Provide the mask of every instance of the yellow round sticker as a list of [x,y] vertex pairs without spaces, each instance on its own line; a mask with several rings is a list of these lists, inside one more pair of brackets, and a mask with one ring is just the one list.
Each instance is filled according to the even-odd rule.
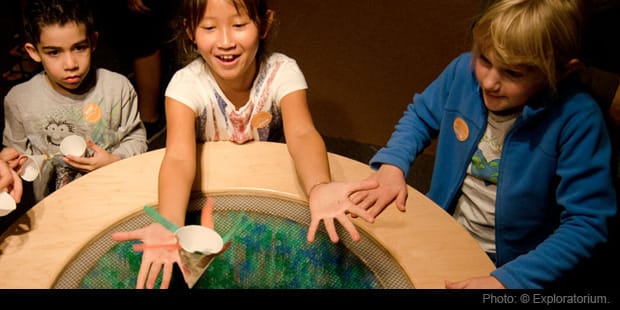
[[101,109],[97,103],[89,103],[84,106],[83,111],[83,119],[90,123],[94,123],[98,122],[101,118]]
[[458,117],[454,120],[453,125],[453,129],[455,133],[457,140],[462,142],[466,140],[469,136],[469,129],[467,124],[463,118],[459,117]]
[[254,115],[251,121],[251,124],[252,128],[259,129],[268,126],[272,119],[272,117],[271,113],[265,111],[261,111]]

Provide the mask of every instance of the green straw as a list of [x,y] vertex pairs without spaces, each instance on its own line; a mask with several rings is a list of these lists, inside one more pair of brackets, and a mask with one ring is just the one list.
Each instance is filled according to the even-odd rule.
[[[169,221],[160,215],[158,211],[152,207],[148,205],[144,207],[144,212],[148,215],[155,221],[164,226],[165,228],[174,233],[179,229],[179,226]],[[225,243],[231,239],[231,237],[239,231],[243,230],[250,224],[247,220],[242,223],[245,217],[245,213],[237,218],[236,222],[233,226],[222,238]]]
[[144,212],[148,215],[154,220],[165,227],[167,229],[173,233],[175,233],[179,228],[179,226],[169,221],[160,215],[158,211],[148,205],[144,207]]
[[245,218],[245,214],[242,214],[242,215],[238,217],[236,222],[233,226],[222,238],[224,243],[228,242],[232,237],[234,234],[241,230],[245,229],[249,224],[250,223],[246,220],[243,224],[242,222]]

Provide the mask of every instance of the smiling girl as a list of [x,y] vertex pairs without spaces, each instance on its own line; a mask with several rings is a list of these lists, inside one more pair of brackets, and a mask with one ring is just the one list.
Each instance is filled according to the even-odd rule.
[[[334,221],[341,223],[355,241],[360,239],[359,233],[348,217],[349,213],[372,222],[366,211],[351,203],[348,197],[351,192],[376,186],[376,182],[348,183],[332,182],[324,142],[314,126],[307,103],[305,79],[296,61],[280,53],[268,53],[266,47],[267,39],[276,16],[263,0],[184,0],[182,4],[183,20],[182,31],[189,44],[188,50],[196,52],[192,61],[174,75],[166,90],[167,141],[166,149],[159,176],[159,211],[168,220],[180,226],[184,225],[191,189],[196,173],[197,144],[209,141],[230,141],[241,144],[251,141],[281,141],[285,138],[289,152],[294,162],[297,174],[308,197],[311,214],[311,223],[307,238],[311,243],[322,220],[333,243],[339,240]],[[137,288],[153,288],[159,273],[163,268],[162,288],[168,288],[174,263],[180,263],[178,251],[146,250],[143,255],[141,268],[138,275]],[[146,243],[175,243],[175,236],[160,225],[155,223],[137,231],[116,233],[113,238],[119,241],[139,239]]]

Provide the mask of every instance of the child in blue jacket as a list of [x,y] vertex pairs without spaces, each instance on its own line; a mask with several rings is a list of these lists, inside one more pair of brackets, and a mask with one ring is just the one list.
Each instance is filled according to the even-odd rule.
[[357,194],[351,197],[375,217],[393,202],[403,212],[407,196],[405,178],[413,161],[434,138],[438,139],[434,171],[428,196],[454,217],[474,237],[495,263],[497,267],[490,275],[471,279],[451,279],[459,282],[446,282],[446,288],[551,288],[592,255],[597,246],[608,241],[607,222],[616,212],[616,197],[612,184],[610,141],[601,110],[589,94],[579,89],[574,72],[582,66],[579,60],[583,5],[580,1],[552,0],[503,0],[495,3],[477,22],[473,30],[473,47],[471,52],[460,55],[421,93],[414,96],[414,103],[409,105],[387,144],[371,159],[370,166],[377,171],[368,179],[379,181],[380,187],[366,192],[368,196]]

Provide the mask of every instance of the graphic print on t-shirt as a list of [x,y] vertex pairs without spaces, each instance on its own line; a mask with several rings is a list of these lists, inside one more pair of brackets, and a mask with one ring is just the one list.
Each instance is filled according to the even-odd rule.
[[472,158],[471,167],[471,174],[476,177],[480,179],[485,181],[485,185],[497,184],[499,173],[499,159],[496,159],[489,161],[486,159],[482,151],[479,148],[475,153]]

